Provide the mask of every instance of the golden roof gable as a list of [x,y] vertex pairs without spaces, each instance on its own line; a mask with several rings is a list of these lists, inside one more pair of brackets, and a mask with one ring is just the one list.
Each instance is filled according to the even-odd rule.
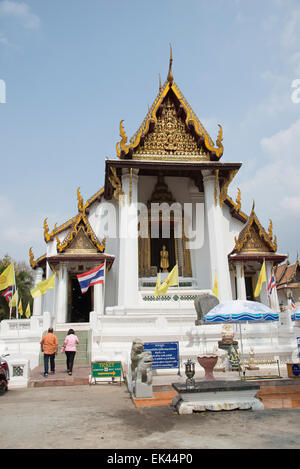
[[175,82],[172,73],[169,68],[168,78],[162,87],[159,87],[159,92],[151,107],[150,107],[146,116],[136,133],[134,134],[129,143],[123,125],[123,119],[120,123],[120,134],[121,140],[116,144],[117,156],[120,158],[133,158],[133,154],[137,153],[137,149],[142,146],[145,139],[157,126],[159,117],[163,106],[169,97],[176,102],[177,117],[184,121],[187,133],[192,133],[199,148],[203,147],[206,158],[201,158],[208,160],[219,160],[223,154],[223,130],[219,123],[219,133],[215,144],[201,122],[198,118]]
[[251,212],[245,225],[239,234],[238,238],[235,237],[235,247],[233,252],[243,253],[266,252],[271,252],[275,253],[277,250],[277,240],[276,235],[273,240],[272,224],[271,220],[269,228],[268,233],[267,233],[259,221],[256,215],[254,208],[254,202]]

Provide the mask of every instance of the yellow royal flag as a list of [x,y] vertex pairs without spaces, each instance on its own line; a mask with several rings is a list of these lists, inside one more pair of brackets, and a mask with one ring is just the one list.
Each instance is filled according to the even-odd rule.
[[20,316],[23,316],[23,309],[21,300],[20,299],[18,307],[18,311]]
[[0,291],[5,289],[10,286],[15,285],[14,274],[14,267],[12,262],[1,274],[0,277]]
[[9,303],[9,307],[16,307],[16,298],[18,295],[17,291],[16,291],[11,299]]
[[262,285],[265,281],[266,283],[266,276],[265,261],[264,261],[261,269],[256,287],[254,292],[254,296],[257,297],[259,296],[262,288]]
[[165,295],[169,287],[170,286],[174,286],[178,285],[178,268],[177,263],[175,266],[164,281],[162,283],[158,289],[158,295],[163,296],[161,295]]
[[213,289],[213,293],[217,298],[218,296],[218,286],[217,275],[217,271],[215,274],[215,277]]
[[43,295],[49,290],[54,288],[55,284],[55,274],[53,275],[47,279],[37,284],[35,288],[30,291],[31,294],[34,299]]
[[26,318],[27,318],[29,319],[31,315],[30,304],[29,302],[28,302],[25,313]]
[[155,291],[154,295],[156,299],[159,294],[160,280],[160,274],[159,272],[157,279],[156,288],[155,286]]

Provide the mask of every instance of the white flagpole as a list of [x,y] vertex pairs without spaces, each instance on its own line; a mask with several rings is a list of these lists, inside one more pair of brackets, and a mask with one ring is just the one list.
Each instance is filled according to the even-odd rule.
[[51,326],[53,326],[54,318],[55,316],[55,324],[56,322],[55,308],[56,294],[56,272],[54,271],[55,278],[54,287],[53,300],[52,317],[52,322]]
[[13,265],[14,279],[15,285],[16,303],[16,314],[17,322],[18,340],[18,350],[20,354],[20,348],[19,331],[19,322],[18,303],[18,295],[16,281],[15,272],[14,263]]
[[106,287],[105,289],[106,281],[106,260],[105,258],[104,265],[104,277],[102,294],[102,315],[106,314],[105,313],[105,291]]

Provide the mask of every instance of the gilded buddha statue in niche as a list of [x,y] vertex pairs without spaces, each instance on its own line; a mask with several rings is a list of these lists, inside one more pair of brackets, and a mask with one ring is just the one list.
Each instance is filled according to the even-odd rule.
[[168,272],[169,264],[169,254],[167,250],[165,244],[164,246],[163,244],[162,249],[160,252],[160,267],[163,273],[164,272]]

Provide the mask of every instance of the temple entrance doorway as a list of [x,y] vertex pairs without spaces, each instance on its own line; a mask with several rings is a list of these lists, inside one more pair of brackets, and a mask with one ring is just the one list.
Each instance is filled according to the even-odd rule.
[[255,301],[254,292],[254,275],[252,274],[245,274],[245,278],[246,296],[247,300],[251,301]]
[[165,246],[165,249],[168,253],[168,259],[169,265],[167,269],[170,272],[176,263],[176,254],[174,234],[174,228],[172,225],[170,228],[170,238],[162,238],[162,226],[160,223],[159,234],[159,238],[151,238],[151,266],[157,267],[157,272],[162,272],[161,265],[161,251],[163,250],[163,246]]
[[89,288],[86,293],[82,293],[80,287],[76,274],[70,274],[69,277],[68,307],[68,322],[74,323],[79,322],[89,322],[89,315],[92,310],[93,300],[93,287]]

